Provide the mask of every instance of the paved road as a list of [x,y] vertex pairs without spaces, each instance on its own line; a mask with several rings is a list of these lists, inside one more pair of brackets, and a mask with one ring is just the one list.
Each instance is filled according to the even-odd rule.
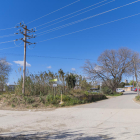
[[0,110],[0,140],[1,140],[3,136],[8,136],[8,139],[53,139],[72,140],[70,139],[83,140],[111,140],[115,139],[120,140],[124,139],[131,140],[140,140],[140,105],[136,104],[132,99],[136,96],[136,94],[127,92],[123,96],[115,97],[107,100],[101,101],[94,103],[67,108],[61,108],[49,111],[37,111],[39,112],[31,111],[8,111]]
[[100,101],[96,103],[89,104],[78,106],[75,107],[82,108],[99,108],[114,109],[140,109],[140,105],[137,104],[133,102],[133,100],[137,94],[136,92],[131,92],[133,93],[127,92],[125,92],[123,96],[115,97],[112,98],[108,100]]

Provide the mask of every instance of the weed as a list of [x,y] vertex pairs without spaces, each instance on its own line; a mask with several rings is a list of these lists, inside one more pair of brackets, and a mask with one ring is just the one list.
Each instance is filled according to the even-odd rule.
[[124,94],[122,92],[120,93],[113,92],[115,93],[108,95],[111,96],[120,96]]
[[27,103],[31,104],[35,102],[35,99],[30,97],[29,96],[26,100]]
[[136,96],[135,98],[138,102],[140,100],[140,96]]
[[32,107],[38,107],[40,105],[38,104],[33,104]]
[[63,101],[66,102],[71,100],[70,96],[66,95],[63,95],[62,98]]
[[14,97],[10,100],[12,101],[10,102],[17,103],[18,99]]
[[85,91],[85,95],[87,95],[88,97],[89,93],[88,91],[87,91]]
[[28,108],[29,108],[29,106],[25,107]]
[[12,105],[13,109],[15,106],[13,103]]
[[45,104],[45,99],[41,97],[41,94],[39,98],[40,102],[43,102],[41,103]]

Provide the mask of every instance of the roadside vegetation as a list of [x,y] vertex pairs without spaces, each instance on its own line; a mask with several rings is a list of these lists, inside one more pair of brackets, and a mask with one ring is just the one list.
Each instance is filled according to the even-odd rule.
[[[25,94],[22,94],[22,86],[23,80],[22,75],[18,80],[15,84],[15,89],[11,91],[8,86],[5,86],[5,92],[3,92],[4,86],[8,81],[8,77],[11,70],[11,64],[6,61],[6,59],[0,58],[0,89],[2,89],[0,95],[0,107],[8,106],[14,108],[31,108],[50,107],[54,107],[69,106],[79,104],[89,103],[100,100],[106,99],[106,96],[120,96],[124,93],[116,93],[116,88],[120,87],[124,87],[126,85],[122,81],[123,76],[127,75],[132,76],[136,70],[135,68],[136,66],[138,71],[140,68],[139,54],[127,48],[121,48],[117,50],[105,50],[98,58],[97,63],[93,63],[88,60],[84,63],[83,69],[88,79],[82,76],[75,73],[66,73],[60,68],[56,74],[50,71],[39,72],[38,74],[33,74],[26,71],[25,88]],[[100,91],[96,92],[90,89],[97,89]],[[18,69],[21,76],[22,68]],[[100,88],[100,82],[102,82],[101,91]],[[64,104],[59,104],[62,100]],[[62,99],[60,98],[62,94]],[[132,84],[132,81],[129,83]]]
[[140,102],[140,96],[136,96],[135,99],[135,100]]
[[103,81],[103,85],[107,87],[114,93],[116,92],[116,88],[118,88],[120,83],[121,83],[123,76],[133,76],[136,72],[137,70],[137,74],[140,67],[140,63],[139,54],[125,47],[123,47],[117,50],[106,50],[102,53],[100,55],[97,60],[97,63],[93,63],[88,60],[89,61],[86,61],[83,67],[84,72],[88,75],[87,76],[91,78],[92,79],[97,79]]
[[58,94],[55,96],[52,94],[44,95],[40,95],[36,96],[34,95],[28,96],[12,94],[2,94],[0,97],[0,101],[3,102],[3,106],[23,109],[27,108],[38,108],[51,107],[55,107],[70,106],[78,104],[82,104],[94,102],[100,100],[107,99],[105,95],[97,94],[92,93],[87,95],[88,94],[81,93],[81,95],[79,95],[76,93],[72,94],[74,95],[70,94],[64,95],[62,96],[63,104],[59,104],[61,100],[61,96],[62,95]]
[[108,89],[110,88],[104,85],[102,87],[102,92],[107,96],[119,96],[123,95],[123,92],[114,92],[110,89]]
[[[106,96],[101,93],[97,92],[93,92],[89,90],[92,88],[92,83],[87,81],[86,78],[82,77],[81,75],[73,74],[74,73],[65,74],[61,68],[58,72],[54,74],[54,73],[50,71],[46,72],[41,72],[38,74],[29,74],[29,71],[28,74],[25,80],[25,94],[22,94],[22,77],[18,79],[18,81],[16,84],[14,91],[10,91],[7,86],[6,88],[5,86],[6,92],[1,93],[0,98],[0,102],[2,102],[2,107],[6,106],[7,107],[17,108],[24,109],[35,108],[56,107],[70,106],[74,105],[81,104],[89,103],[104,99],[107,99]],[[61,95],[62,93],[62,98],[63,104],[59,104],[61,101]],[[53,87],[53,84],[57,84],[57,87]],[[52,79],[57,79],[57,81],[53,81]]]

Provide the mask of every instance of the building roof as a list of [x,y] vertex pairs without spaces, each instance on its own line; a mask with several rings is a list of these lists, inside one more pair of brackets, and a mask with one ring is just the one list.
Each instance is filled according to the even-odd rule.
[[124,86],[127,87],[133,87],[133,85],[126,85],[128,86]]

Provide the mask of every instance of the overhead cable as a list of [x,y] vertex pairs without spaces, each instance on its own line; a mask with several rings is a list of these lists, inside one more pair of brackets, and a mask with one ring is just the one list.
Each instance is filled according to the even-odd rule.
[[9,37],[13,36],[17,36],[14,34],[8,34],[10,35],[6,35],[0,36],[0,38],[8,37],[11,36]]
[[76,33],[87,30],[101,26],[112,23],[118,21],[132,17],[139,15],[140,15],[140,13],[136,14],[122,18],[108,22],[94,26],[80,30],[66,34],[62,35],[52,38],[41,41],[37,42],[37,43],[46,41],[58,38],[72,34]]
[[0,42],[0,44],[6,43],[13,42],[16,40],[10,40],[12,41]]
[[[65,59],[69,60],[67,59],[80,60],[88,60],[86,59],[90,60],[94,60],[92,59],[91,59],[85,58],[87,59],[79,58],[75,58],[61,57],[56,57],[50,56],[46,56],[32,55],[26,55],[29,57],[37,57],[50,58],[61,59]],[[22,56],[24,54],[20,54],[6,53],[2,54],[4,53],[1,54],[6,55],[11,55],[18,56]]]
[[[53,29],[47,30],[47,31],[44,31],[37,34],[42,34],[38,36],[40,36],[45,34],[56,30],[58,30],[72,25],[112,11],[117,10],[118,9],[132,4],[137,2],[140,1],[140,0],[138,0],[134,2],[129,3],[112,9],[110,10],[108,10],[104,12],[92,16],[90,16],[86,18],[81,19],[55,28],[52,28]],[[44,34],[41,33],[44,33]],[[47,32],[45,33],[45,32]]]
[[65,6],[56,10],[45,15],[34,20],[27,23],[26,25],[33,22],[38,20],[44,17],[54,13],[67,7],[76,3],[80,1],[81,0],[78,0]]
[[[86,9],[94,6],[104,2],[108,0],[105,0],[100,2],[89,6],[79,10],[66,15],[53,20],[43,24],[36,26],[36,28],[47,24],[60,19],[71,15],[84,10]],[[71,16],[70,18],[66,18],[66,19],[60,21],[50,25],[37,30],[37,31],[45,28],[53,25],[59,23],[68,19],[72,18]],[[84,13],[89,11],[87,11],[83,12]],[[72,17],[78,16],[76,15]],[[94,9],[93,7],[92,10]],[[112,0],[114,1],[116,0]],[[100,6],[99,5],[99,7],[100,7]],[[96,8],[96,7],[95,6],[95,8]],[[91,9],[90,8],[90,10],[91,10]],[[79,14],[78,13],[78,15],[79,15]],[[82,13],[81,13],[81,14],[82,14]]]
[[[16,47],[12,47],[0,49],[1,50],[9,49],[13,48],[22,47],[20,46],[14,46]],[[22,44],[22,46],[23,46],[23,45]]]
[[13,27],[9,28],[1,29],[0,30],[4,30],[16,28],[17,27]]

